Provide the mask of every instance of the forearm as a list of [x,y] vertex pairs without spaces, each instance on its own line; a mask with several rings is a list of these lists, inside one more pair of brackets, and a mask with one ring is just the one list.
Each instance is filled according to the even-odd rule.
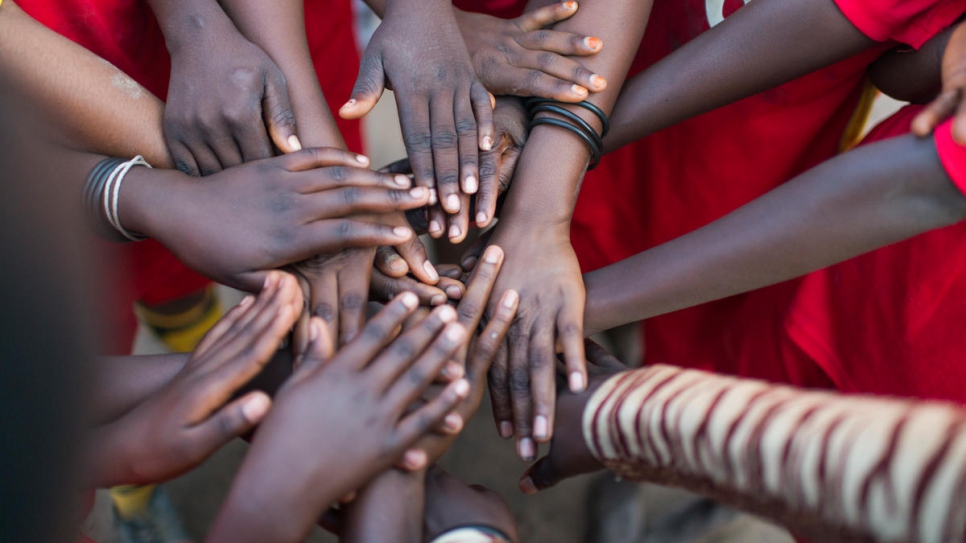
[[99,372],[98,389],[103,392],[94,395],[91,402],[91,415],[95,424],[104,424],[118,419],[147,398],[165,386],[183,367],[188,358],[188,354],[166,354],[158,355],[122,356],[102,357],[98,368]]
[[778,520],[815,541],[898,541],[921,542],[960,541],[966,534],[966,501],[958,498],[966,473],[966,411],[950,405],[813,392],[659,365],[614,376],[596,392],[584,410],[583,429],[585,440],[596,458],[625,477],[681,486]]
[[12,0],[6,0],[0,7],[0,68],[31,102],[38,114],[46,118],[67,146],[75,149],[109,156],[128,157],[140,154],[156,167],[173,167],[163,138],[162,127],[163,104],[146,90],[116,68],[87,50],[43,26],[21,10]]
[[[570,132],[557,127],[542,125],[532,130],[521,156],[502,214],[503,219],[569,224],[582,176],[590,158],[590,152],[582,141]],[[600,52],[588,57],[575,57],[584,67],[607,80],[606,90],[588,95],[587,100],[609,114],[612,110],[641,40],[649,16],[651,3],[630,1],[612,2],[584,0],[575,16],[554,26],[556,30],[592,35],[609,36],[606,47]],[[564,106],[583,118],[599,132],[602,128],[600,121],[586,110],[573,106]]]
[[285,76],[291,102],[296,119],[298,136],[304,147],[334,147],[345,148],[345,144],[329,109],[317,78],[307,41],[305,28],[303,2],[299,0],[285,0],[277,2],[260,2],[256,0],[222,0],[222,6],[243,35],[269,55]]
[[345,507],[347,514],[345,518],[340,540],[346,543],[420,543],[423,539],[423,513],[425,497],[424,471],[410,473],[392,469],[379,476],[363,489],[354,501]]
[[870,66],[868,72],[871,82],[884,93],[897,100],[919,103],[925,103],[933,99],[942,90],[942,76],[941,71],[943,54],[956,24],[931,39],[918,50],[910,50],[906,47],[897,48],[884,54]]
[[747,4],[718,25],[692,40],[627,83],[612,116],[612,129],[605,141],[605,150],[609,152],[657,131],[703,113],[782,84],[860,52],[872,46],[874,42],[854,27],[838,9],[833,0],[771,0]]
[[966,200],[949,180],[938,159],[932,139],[922,139],[906,136],[863,147],[831,160],[715,222],[672,241],[584,276],[587,293],[585,332],[591,333],[748,291],[791,279],[889,244],[962,220],[966,215]]

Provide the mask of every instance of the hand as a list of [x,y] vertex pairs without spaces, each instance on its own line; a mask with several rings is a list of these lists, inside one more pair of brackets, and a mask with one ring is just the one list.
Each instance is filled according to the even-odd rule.
[[[494,112],[494,123],[496,132],[495,147],[481,154],[481,179],[490,181],[481,183],[475,206],[476,211],[475,220],[477,227],[483,228],[489,225],[496,216],[498,198],[508,191],[520,155],[529,135],[528,122],[528,114],[522,100],[517,97],[497,97]],[[495,176],[490,172],[496,172]]]
[[226,16],[214,21],[194,39],[180,40],[171,48],[171,74],[167,101],[164,112],[164,135],[177,168],[190,175],[209,175],[244,162],[267,158],[273,155],[272,144],[284,153],[301,150],[285,78],[281,71],[265,52],[242,36]]
[[494,528],[509,536],[511,541],[515,542],[519,540],[516,524],[513,515],[505,501],[498,493],[478,485],[468,486],[455,477],[435,466],[428,470],[425,484],[424,541],[431,541],[443,533],[461,526],[478,525]]
[[451,320],[456,319],[450,307],[448,322],[442,309],[433,312],[417,326],[393,339],[399,326],[417,308],[416,296],[409,293],[397,297],[373,318],[353,341],[336,353],[320,319],[312,318],[312,341],[287,382],[277,393],[274,407],[259,429],[214,530],[226,541],[274,541],[282,531],[284,540],[302,540],[325,507],[358,488],[398,460],[404,452],[455,408],[468,391],[468,382],[458,379],[432,401],[407,414],[407,409],[431,382],[451,356],[466,343],[466,329]]
[[494,139],[491,97],[477,78],[449,3],[438,0],[410,2],[395,0],[389,3],[386,16],[374,34],[362,58],[360,72],[350,100],[340,110],[340,116],[349,119],[362,117],[371,110],[388,85],[395,91],[405,145],[414,170],[417,185],[436,189],[442,208],[464,226],[469,223],[468,196],[477,192],[479,185],[479,151],[492,149]]
[[561,393],[557,401],[557,429],[551,444],[550,452],[536,463],[520,478],[520,490],[527,494],[532,494],[555,485],[567,478],[600,470],[605,467],[590,453],[583,434],[583,414],[585,406],[598,387],[615,374],[628,369],[624,365],[599,345],[587,339],[586,350],[589,364],[588,368],[590,376],[589,384],[586,390],[577,394],[566,392]]
[[247,298],[225,315],[205,336],[180,372],[162,389],[138,405],[117,421],[95,430],[92,440],[97,448],[95,465],[105,464],[95,477],[97,486],[156,483],[170,479],[192,469],[230,440],[251,430],[268,412],[272,400],[263,392],[253,391],[225,405],[235,393],[261,372],[289,331],[301,311],[301,299],[295,279],[279,271],[266,274],[265,285],[257,299]]
[[954,140],[962,145],[966,145],[966,23],[960,23],[950,36],[942,60],[942,93],[915,117],[912,123],[912,132],[921,137],[931,134],[936,127],[948,118],[955,115],[952,127],[952,133]]
[[370,284],[370,300],[384,302],[403,292],[413,292],[418,296],[421,306],[437,306],[445,303],[449,300],[456,301],[460,300],[464,293],[465,287],[460,278],[463,272],[458,266],[446,265],[432,268],[437,281],[434,286],[408,274],[411,269],[394,247],[381,247],[376,252],[375,263]]
[[584,389],[587,381],[583,345],[582,324],[585,292],[578,263],[569,241],[569,233],[563,228],[509,230],[503,222],[497,225],[490,242],[502,246],[506,254],[506,260],[495,287],[497,292],[513,289],[520,293],[520,309],[515,321],[507,334],[505,356],[498,356],[490,370],[490,389],[495,418],[501,437],[517,436],[517,452],[524,460],[532,460],[536,453],[533,439],[540,443],[550,441],[553,432],[555,391],[554,372],[557,343],[562,347],[571,390],[577,392]]
[[[378,213],[424,206],[429,199],[425,188],[405,189],[406,177],[378,173],[359,167],[367,162],[348,152],[328,148],[305,150],[279,157],[258,161],[218,173],[202,181],[167,172],[136,169],[126,178],[121,195],[121,214],[125,227],[157,239],[191,268],[217,281],[242,290],[258,291],[264,278],[265,271],[303,260],[317,254],[334,253],[347,247],[370,247],[403,243],[415,236],[409,227],[374,222],[353,215],[359,213]],[[170,183],[160,183],[159,175],[168,175]]]
[[547,29],[558,22],[568,19],[577,12],[578,2],[569,1],[540,8],[509,20],[482,14],[466,12],[454,9],[459,26],[477,74],[485,87],[494,95],[537,96],[565,102],[579,102],[587,99],[588,91],[598,92],[607,88],[605,79],[584,68],[567,56],[588,56],[598,53],[603,47],[602,41],[597,38]]

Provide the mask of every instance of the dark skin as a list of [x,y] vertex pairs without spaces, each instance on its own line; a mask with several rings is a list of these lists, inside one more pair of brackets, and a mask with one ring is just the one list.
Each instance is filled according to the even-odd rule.
[[942,84],[941,91],[923,112],[919,114],[912,124],[913,133],[921,137],[927,137],[941,122],[950,117],[955,117],[952,128],[953,139],[958,143],[966,144],[966,92],[966,26],[961,22],[948,34],[948,38],[940,40],[932,40],[931,50],[942,48],[941,64]]
[[[590,157],[587,146],[570,132],[551,126],[538,126],[531,133],[519,160],[513,180],[514,188],[508,195],[490,240],[505,250],[507,257],[496,287],[497,291],[512,289],[519,291],[521,312],[506,338],[507,357],[498,357],[490,372],[490,387],[497,427],[503,437],[516,436],[518,455],[531,460],[535,454],[534,440],[547,443],[552,437],[555,392],[553,370],[558,343],[562,348],[573,390],[582,390],[586,384],[583,347],[583,319],[584,289],[576,257],[569,239],[570,222],[581,179]],[[577,59],[585,68],[606,77],[608,88],[587,98],[609,114],[638,46],[650,11],[650,4],[583,2],[577,14],[555,26],[555,30],[579,33],[592,29],[600,35],[614,36],[606,48],[596,55]],[[581,108],[569,108],[600,131],[600,120]]]
[[[227,313],[209,332],[175,375],[124,412],[122,417],[88,431],[88,440],[93,447],[88,487],[107,487],[123,484],[141,484],[165,481],[192,469],[230,440],[253,429],[267,414],[272,402],[264,392],[253,391],[231,400],[242,387],[263,370],[301,313],[301,296],[296,282],[290,275],[272,272],[266,275],[265,284],[257,299],[250,297]],[[98,396],[105,396],[130,395],[129,391],[106,388]]]
[[263,50],[244,38],[215,0],[196,2],[151,0],[150,4],[162,29],[171,56],[172,70],[164,121],[165,137],[177,168],[192,175],[209,175],[244,162],[267,158],[273,155],[273,145],[285,153],[301,149],[285,77],[279,68]]
[[334,341],[326,336],[321,320],[313,317],[309,348],[297,363],[293,375],[277,393],[272,410],[259,428],[225,504],[209,533],[208,541],[301,541],[315,523],[319,512],[397,462],[407,449],[439,423],[466,396],[469,386],[464,380],[457,380],[432,401],[409,413],[406,409],[435,378],[451,356],[464,345],[468,335],[462,326],[446,319],[444,310],[433,311],[416,326],[396,337],[396,330],[418,306],[416,296],[407,292],[388,304],[353,341],[333,355]]

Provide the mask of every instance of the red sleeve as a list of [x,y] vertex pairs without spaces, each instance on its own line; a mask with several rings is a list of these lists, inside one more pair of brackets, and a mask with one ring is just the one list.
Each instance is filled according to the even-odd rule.
[[966,1],[962,0],[835,0],[838,7],[854,26],[870,38],[878,42],[893,41],[909,45],[917,49],[935,35],[955,22],[966,10]]
[[966,147],[956,142],[952,136],[952,120],[948,120],[942,124],[935,130],[934,137],[937,153],[946,172],[954,184],[966,196]]

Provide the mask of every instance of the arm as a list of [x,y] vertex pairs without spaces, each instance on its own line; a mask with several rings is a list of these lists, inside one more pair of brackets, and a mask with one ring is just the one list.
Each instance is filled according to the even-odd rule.
[[828,161],[719,220],[682,237],[585,276],[588,291],[585,330],[590,333],[784,281],[909,237],[966,219],[966,199],[950,181],[937,156],[934,141],[905,136],[862,147]]
[[91,419],[98,424],[108,423],[115,420],[161,389],[184,367],[189,355],[178,353],[178,354],[102,357],[98,366],[98,387],[103,393],[95,395],[91,401]]
[[[581,390],[586,383],[582,337],[583,287],[576,258],[569,241],[569,226],[581,179],[591,156],[586,145],[571,132],[553,126],[537,126],[531,132],[517,164],[512,189],[508,192],[500,220],[493,232],[491,242],[505,248],[506,260],[496,287],[497,292],[512,289],[519,291],[521,312],[507,336],[509,362],[496,362],[490,374],[497,426],[512,426],[517,437],[518,451],[524,458],[533,456],[533,438],[541,442],[549,440],[553,425],[555,343],[562,346],[572,389]],[[606,78],[607,88],[586,98],[608,113],[612,108],[641,39],[650,11],[650,2],[597,2],[585,0],[576,15],[556,26],[557,30],[615,36],[602,51],[591,57],[577,59],[585,68]],[[599,131],[601,127],[599,120],[581,107],[565,106],[586,120]]]
[[[771,88],[858,53],[874,45],[873,41],[857,30],[838,9],[833,0],[770,0],[750,3],[713,28],[699,36],[636,77],[626,85],[612,116],[612,129],[605,142],[606,151],[611,151],[654,132],[700,114]],[[816,40],[818,31],[822,37]]]
[[884,54],[875,62],[869,66],[868,75],[875,87],[887,95],[897,100],[915,103],[927,103],[938,95],[942,89],[942,59],[951,35],[956,26],[947,29],[930,40],[918,50],[910,50],[906,47],[899,47]]
[[346,543],[421,543],[423,539],[423,513],[425,497],[425,471],[404,472],[395,469],[391,469],[378,476],[362,490],[353,502],[345,506],[346,512],[340,540]]

